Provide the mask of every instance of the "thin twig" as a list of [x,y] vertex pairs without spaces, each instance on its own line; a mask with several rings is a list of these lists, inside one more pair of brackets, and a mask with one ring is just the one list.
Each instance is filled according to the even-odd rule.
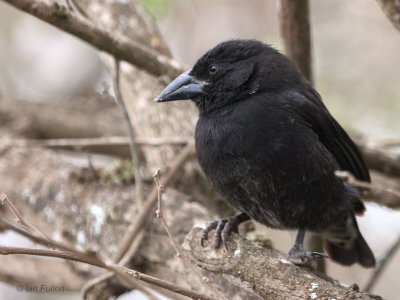
[[165,188],[160,184],[159,179],[160,173],[160,169],[157,169],[153,176],[158,191],[157,195],[157,199],[158,207],[156,211],[156,216],[162,226],[167,233],[174,247],[178,257],[182,260],[186,267],[190,268],[197,277],[214,293],[221,299],[228,300],[224,295],[213,286],[210,283],[208,278],[201,275],[199,271],[198,271],[184,254],[172,234],[163,216],[162,207],[162,194]]
[[[117,250],[112,257],[112,261],[120,265],[124,265],[129,262],[136,251],[138,246],[145,235],[143,231],[143,226],[146,219],[154,205],[157,198],[158,190],[155,186],[146,199],[143,207],[134,221],[132,221],[120,243]],[[186,146],[177,157],[176,157],[166,175],[162,180],[160,184],[166,185],[183,165],[188,158],[194,153],[194,142],[192,139]],[[102,278],[96,278],[91,282],[88,283],[83,289],[83,293],[85,293],[95,285],[112,277],[114,275],[110,273],[106,276],[105,274]]]
[[45,235],[39,231],[39,230],[24,219],[22,215],[14,205],[3,192],[0,192],[0,196],[2,205],[4,205],[8,207],[15,217],[17,223],[27,228],[27,229],[40,235],[41,237],[46,239]]
[[139,151],[135,139],[135,132],[131,118],[126,106],[126,103],[122,96],[120,89],[120,62],[116,57],[115,60],[114,90],[115,98],[121,110],[127,126],[130,140],[130,149],[131,157],[134,168],[135,185],[136,195],[136,202],[139,209],[143,206],[143,187],[142,180],[140,172],[140,166]]
[[[82,262],[112,271],[112,272],[122,276],[127,280],[132,287],[142,291],[143,289],[140,285],[137,284],[136,280],[141,280],[190,297],[194,296],[200,299],[213,299],[191,290],[185,289],[172,283],[144,274],[135,271],[118,265],[114,263],[105,263],[93,250],[81,251],[71,247],[62,244],[56,241],[37,235],[36,232],[30,232],[20,225],[12,223],[0,216],[0,222],[3,226],[3,228],[12,230],[26,237],[34,242],[44,246],[57,249],[39,249],[15,247],[0,246],[0,254],[4,255],[13,254],[26,254],[31,255],[56,257],[74,261]],[[15,207],[14,207],[16,214],[22,216]],[[145,293],[149,291],[143,291]]]
[[[124,266],[129,262],[136,252],[141,242],[145,236],[145,232],[143,228],[138,235],[136,237],[128,250],[125,254],[118,262],[114,261],[112,262],[117,263],[121,266]],[[99,284],[110,279],[115,276],[115,273],[111,272],[107,272],[107,273],[101,275],[90,280],[83,286],[81,290],[83,295],[83,299],[86,299],[86,296],[90,290]]]
[[77,250],[73,248],[56,241],[51,240],[47,238],[42,235],[37,235],[36,232],[31,232],[27,230],[23,227],[17,224],[12,223],[7,220],[1,216],[0,217],[0,224],[2,224],[3,228],[6,229],[11,230],[27,238],[33,242],[50,248],[64,250],[72,252]]
[[[154,187],[148,196],[140,213],[136,216],[135,220],[131,223],[126,232],[117,250],[112,257],[113,261],[118,261],[122,258],[129,248],[135,238],[142,228],[144,224],[146,219],[154,205],[157,200],[157,193],[158,195],[157,187]],[[161,185],[166,185],[174,176],[177,172],[182,167],[185,162],[194,152],[194,142],[192,139],[185,147],[177,156],[172,163],[171,166],[161,181]]]
[[394,196],[400,200],[400,193],[394,190],[376,185],[371,183],[358,180],[354,177],[354,175],[347,171],[336,171],[335,174],[338,177],[345,180],[350,184],[356,187],[372,190],[374,190],[390,194]]
[[70,11],[77,12],[87,19],[91,20],[87,14],[80,6],[76,1],[72,0],[66,0],[67,5]]
[[177,285],[170,282],[147,275],[138,271],[117,265],[113,263],[107,263],[94,256],[86,254],[61,250],[24,248],[20,247],[14,247],[0,246],[0,254],[2,255],[19,254],[60,258],[68,260],[81,262],[112,271],[125,279],[131,284],[133,280],[140,280],[158,286],[176,293],[184,295],[195,299],[214,300],[215,298],[207,296],[197,292]]
[[384,255],[378,261],[378,265],[377,267],[370,278],[364,290],[367,292],[370,292],[378,281],[385,268],[396,252],[399,250],[400,246],[400,235]]

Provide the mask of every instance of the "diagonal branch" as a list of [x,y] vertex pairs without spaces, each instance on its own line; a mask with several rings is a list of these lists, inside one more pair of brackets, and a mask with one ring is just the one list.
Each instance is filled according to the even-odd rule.
[[24,219],[22,215],[14,205],[3,192],[0,191],[0,199],[2,204],[8,207],[15,217],[17,223],[23,226],[29,230],[36,233],[42,237],[42,238],[46,238],[45,237],[39,230]]
[[214,300],[215,298],[207,296],[197,292],[177,285],[161,279],[156,278],[134,270],[111,263],[107,263],[93,256],[85,255],[81,253],[60,250],[42,249],[37,249],[16,247],[0,246],[0,255],[20,254],[47,257],[52,257],[85,263],[88,264],[112,271],[122,277],[130,283],[131,281],[141,280],[172,291],[195,299]]
[[90,21],[79,15],[56,3],[50,4],[41,0],[2,0],[5,2],[52,25],[85,41],[102,51],[109,53],[120,60],[124,60],[153,75],[157,76],[166,75],[170,77],[175,77],[180,74],[183,70],[179,64],[174,60],[169,58],[138,42],[123,36],[118,36],[99,27],[94,26]]
[[[113,256],[113,261],[120,261],[124,255],[128,250],[132,242],[140,231],[145,221],[151,210],[154,206],[157,200],[158,191],[156,186],[150,193],[147,198],[141,211],[134,221],[130,225],[127,230],[117,250]],[[166,185],[174,176],[178,170],[182,167],[184,163],[194,152],[194,141],[188,142],[188,144],[175,159],[166,174],[161,181],[161,185]]]

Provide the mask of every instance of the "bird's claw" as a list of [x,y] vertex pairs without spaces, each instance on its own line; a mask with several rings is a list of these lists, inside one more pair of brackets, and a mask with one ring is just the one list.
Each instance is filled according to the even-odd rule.
[[234,217],[227,218],[214,221],[208,224],[202,233],[201,240],[201,244],[204,248],[204,241],[208,239],[208,234],[211,230],[216,229],[213,238],[213,248],[218,249],[220,246],[221,240],[227,250],[229,250],[227,245],[227,241],[230,233],[233,232],[238,233],[238,222],[234,215]]
[[309,264],[313,261],[317,259],[324,258],[330,258],[327,254],[316,252],[304,251],[302,246],[296,245],[289,251],[289,261],[290,261],[295,264],[300,265],[304,265]]

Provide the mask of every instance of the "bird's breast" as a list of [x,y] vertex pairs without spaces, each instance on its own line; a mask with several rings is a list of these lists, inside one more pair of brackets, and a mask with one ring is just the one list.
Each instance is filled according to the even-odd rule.
[[200,164],[207,176],[210,176],[214,173],[220,173],[219,169],[227,170],[238,157],[240,155],[237,151],[238,146],[241,142],[240,129],[236,124],[229,124],[222,119],[200,118],[197,124],[195,134],[197,156]]

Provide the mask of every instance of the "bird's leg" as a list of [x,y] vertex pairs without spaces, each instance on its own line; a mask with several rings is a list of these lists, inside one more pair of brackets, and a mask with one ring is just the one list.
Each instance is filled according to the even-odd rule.
[[216,229],[213,240],[213,247],[217,249],[220,245],[221,241],[222,241],[228,251],[227,242],[228,237],[231,232],[238,233],[238,225],[243,222],[249,220],[250,218],[246,213],[242,213],[237,215],[227,218],[214,221],[208,224],[203,231],[201,239],[201,244],[204,248],[204,240],[208,240],[208,234],[212,229]]
[[297,234],[295,244],[291,250],[289,252],[289,260],[295,264],[303,265],[308,264],[312,261],[319,258],[329,258],[329,256],[323,253],[316,252],[312,252],[304,251],[303,246],[305,231],[304,229],[299,229],[298,233]]

